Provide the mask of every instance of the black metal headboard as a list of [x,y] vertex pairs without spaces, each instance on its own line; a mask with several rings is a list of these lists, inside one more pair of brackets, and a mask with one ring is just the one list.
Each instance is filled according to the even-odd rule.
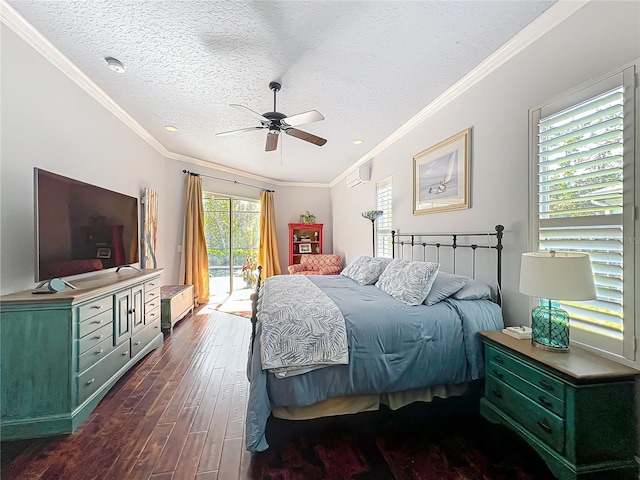
[[[502,254],[503,246],[502,242],[504,227],[503,225],[496,225],[494,231],[490,232],[458,233],[428,233],[420,234],[391,232],[392,246],[392,256],[396,259],[396,249],[398,253],[398,258],[404,258],[404,246],[410,246],[411,259],[414,259],[414,248],[422,248],[422,260],[426,259],[426,253],[427,247],[434,247],[436,250],[436,256],[435,261],[439,263],[440,259],[440,248],[446,247],[452,249],[453,273],[456,273],[456,250],[459,248],[468,248],[472,250],[472,277],[475,277],[476,261],[476,249],[495,249],[497,253],[496,275],[498,288],[501,288],[502,266]],[[496,242],[491,244],[467,243],[458,243],[459,238],[469,239],[471,237],[487,239],[491,239]],[[441,241],[431,241],[430,238],[439,238],[444,239],[444,243]]]

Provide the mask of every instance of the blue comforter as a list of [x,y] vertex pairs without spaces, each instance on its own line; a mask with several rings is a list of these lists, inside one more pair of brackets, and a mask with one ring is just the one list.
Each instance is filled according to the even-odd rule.
[[[499,306],[487,300],[460,301],[450,298],[431,306],[407,306],[374,286],[361,286],[349,278],[338,275],[308,277],[336,303],[345,318],[349,353],[349,364],[326,367],[303,374],[279,379],[272,373],[262,370],[260,354],[261,323],[257,324],[255,337],[252,341],[247,372],[250,383],[250,389],[246,421],[246,446],[249,451],[262,451],[268,448],[265,436],[266,423],[271,411],[271,406],[306,406],[331,397],[352,395],[393,392],[435,385],[460,383],[481,378],[483,374],[482,342],[476,332],[504,328]],[[269,300],[261,295],[258,305]]]

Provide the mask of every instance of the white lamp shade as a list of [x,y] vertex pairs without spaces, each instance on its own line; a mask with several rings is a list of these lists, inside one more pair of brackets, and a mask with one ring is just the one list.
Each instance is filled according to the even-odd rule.
[[534,252],[522,254],[519,291],[525,295],[554,300],[591,300],[596,298],[596,293],[590,259],[588,254],[563,252]]

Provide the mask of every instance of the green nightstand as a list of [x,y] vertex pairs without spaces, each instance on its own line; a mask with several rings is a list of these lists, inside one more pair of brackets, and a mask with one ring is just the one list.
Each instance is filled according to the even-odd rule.
[[637,468],[634,456],[636,443],[634,409],[634,378],[639,371],[594,355],[582,349],[573,348],[567,353],[550,352],[535,348],[528,340],[517,340],[498,331],[480,332],[485,346],[485,393],[480,406],[481,414],[491,422],[503,424],[517,433],[538,452],[554,474],[561,479],[637,479]]

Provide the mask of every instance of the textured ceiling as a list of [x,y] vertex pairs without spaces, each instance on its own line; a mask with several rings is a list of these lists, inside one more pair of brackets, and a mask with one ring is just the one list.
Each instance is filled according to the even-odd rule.
[[[554,1],[260,1],[91,1],[8,0],[9,4],[169,151],[279,181],[319,183],[331,182],[551,6]],[[283,134],[277,151],[265,152],[266,129],[217,138],[214,133],[259,125],[259,120],[228,105],[238,103],[260,113],[273,110],[273,94],[267,86],[275,79],[283,84],[278,96],[278,110],[288,116],[314,109],[321,112],[326,120],[297,127],[329,140],[322,148]],[[126,73],[117,74],[108,69],[104,57],[116,57],[126,65]],[[163,129],[167,124],[179,128],[173,134]],[[365,140],[361,145],[353,145],[355,139]]]

